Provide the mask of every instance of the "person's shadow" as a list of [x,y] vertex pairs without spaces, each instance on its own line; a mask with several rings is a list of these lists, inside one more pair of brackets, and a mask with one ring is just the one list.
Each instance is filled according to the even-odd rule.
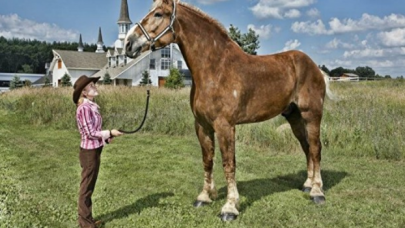
[[163,198],[174,196],[174,194],[169,192],[161,192],[163,193],[158,193],[152,194],[138,200],[134,203],[123,207],[114,211],[98,216],[97,220],[100,220],[104,222],[102,223],[106,223],[116,219],[120,219],[121,218],[126,217],[131,214],[138,214],[143,210],[150,207],[155,207],[159,205],[159,200]]

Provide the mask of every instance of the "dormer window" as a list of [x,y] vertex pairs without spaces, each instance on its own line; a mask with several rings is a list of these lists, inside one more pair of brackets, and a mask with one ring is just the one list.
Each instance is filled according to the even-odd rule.
[[165,48],[161,50],[161,57],[164,58],[170,58],[170,48]]

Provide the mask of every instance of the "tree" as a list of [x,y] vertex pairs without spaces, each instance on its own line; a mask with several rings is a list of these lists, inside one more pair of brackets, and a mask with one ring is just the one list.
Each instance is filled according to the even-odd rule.
[[330,74],[330,70],[324,65],[320,66],[318,66],[320,69],[329,75]]
[[228,33],[231,39],[235,41],[242,49],[245,52],[249,54],[255,55],[257,54],[256,50],[260,48],[259,44],[260,44],[259,40],[259,35],[256,35],[255,31],[252,29],[250,27],[248,33],[242,34],[241,33],[239,29],[231,24]]
[[111,78],[108,72],[106,72],[103,79],[103,84],[106,85],[110,85],[112,82]]
[[44,85],[44,87],[46,87],[50,86],[50,80],[48,76],[45,76]]
[[183,80],[183,76],[177,68],[172,68],[171,67],[169,76],[168,76],[164,85],[167,88],[173,89],[177,89],[185,87]]
[[[77,51],[78,42],[71,43],[65,42],[58,42],[48,43],[44,41],[14,38],[8,39],[0,35],[0,66],[1,72],[16,73],[14,72],[29,73],[35,73],[44,74],[46,73],[45,64],[51,62],[53,58],[52,49]],[[97,48],[97,44],[90,44],[84,43],[84,51],[94,52]]]
[[22,87],[23,84],[22,83],[19,77],[20,76],[15,75],[11,81],[10,84],[10,90]]
[[142,74],[142,78],[140,82],[140,85],[143,86],[151,84],[152,82],[150,78],[150,76],[148,72],[148,71],[145,70]]
[[231,23],[228,33],[231,39],[233,40],[241,47],[243,46],[242,37],[240,30],[236,27],[234,27]]
[[367,67],[357,67],[355,71],[358,76],[359,74],[359,77],[375,77],[376,75],[374,70],[370,67],[366,66]]
[[257,54],[256,50],[260,48],[259,43],[260,43],[258,39],[260,35],[256,35],[255,31],[250,28],[249,27],[249,32],[243,35],[242,38],[243,45],[242,49],[247,53],[251,54],[252,55],[257,55]]
[[343,75],[344,73],[348,73],[347,70],[342,67],[337,67],[339,68],[336,68],[330,71],[329,74],[332,77],[339,77]]
[[19,73],[33,73],[33,70],[31,66],[27,64],[23,64],[22,66],[22,70],[19,71]]
[[27,79],[23,81],[25,82],[23,83],[25,87],[31,87],[32,83],[30,80]]
[[63,87],[72,86],[70,79],[71,79],[69,75],[66,73],[65,73],[63,77],[61,79],[61,84]]

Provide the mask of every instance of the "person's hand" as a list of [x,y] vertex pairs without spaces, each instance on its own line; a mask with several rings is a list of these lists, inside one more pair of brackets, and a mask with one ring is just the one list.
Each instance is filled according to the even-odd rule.
[[110,131],[111,137],[117,137],[122,135],[125,134],[115,129],[113,129]]

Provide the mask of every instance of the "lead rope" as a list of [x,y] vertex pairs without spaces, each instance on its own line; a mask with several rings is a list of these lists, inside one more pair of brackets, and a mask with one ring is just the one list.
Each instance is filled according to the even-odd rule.
[[[149,101],[150,95],[150,91],[151,90],[147,89],[147,97],[145,111],[143,119],[139,127],[136,129],[132,131],[128,131],[120,129],[117,130],[119,131],[126,134],[132,134],[138,132],[142,127],[146,119],[148,111]],[[148,74],[150,78],[150,56],[152,52],[152,48],[150,45],[150,53],[148,54],[149,64],[149,70]],[[146,86],[149,86],[149,79],[148,77]]]
[[149,88],[147,91],[147,95],[146,106],[144,116],[142,121],[139,127],[136,129],[132,131],[130,131],[119,129],[117,130],[119,131],[126,134],[132,134],[137,132],[141,129],[145,122],[147,116],[149,103],[150,92]]

